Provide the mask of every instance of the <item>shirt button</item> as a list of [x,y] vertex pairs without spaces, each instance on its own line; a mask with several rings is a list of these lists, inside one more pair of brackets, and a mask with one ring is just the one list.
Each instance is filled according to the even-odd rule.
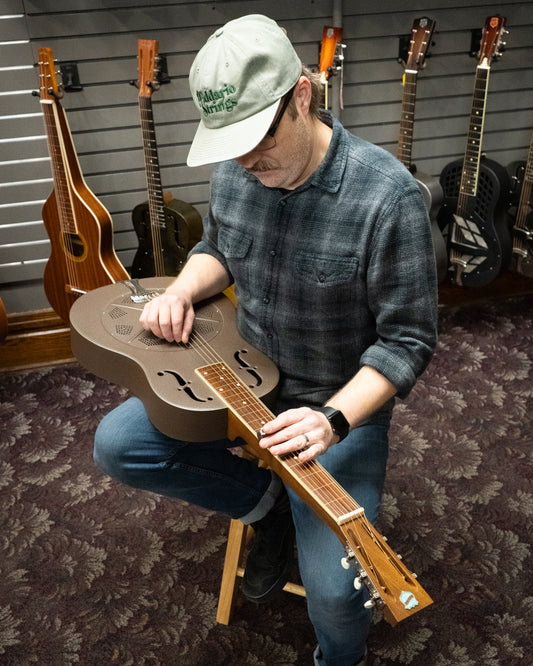
[[286,201],[285,200],[281,200],[283,201],[280,201],[280,205],[283,207],[287,206],[286,205]]
[[268,304],[270,301],[271,300],[267,297],[266,296],[263,300],[264,305],[265,304]]
[[276,256],[276,252],[275,250],[271,250],[270,252],[270,256],[272,256],[272,257]]
[[268,339],[272,339],[273,338],[273,334],[269,333],[268,332],[267,337]]
[[326,281],[326,277],[325,274],[322,273],[318,276],[319,282],[324,283]]

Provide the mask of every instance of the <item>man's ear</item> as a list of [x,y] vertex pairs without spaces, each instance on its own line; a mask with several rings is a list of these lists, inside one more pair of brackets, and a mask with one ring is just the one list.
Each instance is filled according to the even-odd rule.
[[311,101],[312,93],[312,88],[311,83],[307,77],[302,75],[299,80],[297,85],[297,89],[295,92],[295,102],[298,108],[306,115],[307,115]]

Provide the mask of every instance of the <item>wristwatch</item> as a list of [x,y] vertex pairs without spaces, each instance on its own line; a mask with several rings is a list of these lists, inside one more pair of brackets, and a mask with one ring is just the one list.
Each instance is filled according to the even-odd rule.
[[320,407],[313,407],[314,410],[321,412],[325,415],[329,422],[334,433],[338,436],[340,440],[344,439],[348,434],[350,430],[350,426],[347,420],[341,411],[329,406],[324,406]]

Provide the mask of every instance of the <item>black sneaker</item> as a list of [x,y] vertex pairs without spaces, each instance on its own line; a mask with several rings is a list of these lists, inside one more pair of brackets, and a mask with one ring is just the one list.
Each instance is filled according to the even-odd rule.
[[243,593],[248,600],[258,603],[267,602],[282,590],[288,579],[293,558],[295,531],[288,497],[284,488],[271,510],[260,520],[251,524],[255,533],[251,549],[247,559],[242,586]]

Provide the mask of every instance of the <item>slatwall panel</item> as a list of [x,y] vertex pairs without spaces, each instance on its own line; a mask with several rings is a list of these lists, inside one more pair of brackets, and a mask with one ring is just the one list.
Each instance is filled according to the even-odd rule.
[[[39,100],[30,94],[38,85],[37,71],[32,67],[39,47],[51,47],[57,61],[77,61],[83,91],[65,93],[63,101],[86,182],[113,217],[115,247],[124,266],[130,266],[137,245],[130,211],[147,197],[137,92],[128,82],[137,78],[137,39],[158,39],[160,52],[166,55],[171,82],[152,95],[163,187],[177,198],[193,203],[203,215],[207,209],[209,167],[187,168],[184,160],[198,120],[190,96],[186,77],[195,54],[216,27],[244,13],[265,13],[284,24],[304,63],[317,65],[323,26],[331,23],[333,0],[251,0],[243,1],[115,0],[0,0],[0,16],[14,16],[0,21],[0,291],[8,312],[21,312],[47,307],[41,276],[49,254],[49,244],[41,218],[41,207],[53,187]],[[399,36],[409,34],[414,19],[425,14],[438,23],[426,69],[419,75],[413,153],[419,169],[437,176],[448,162],[463,155],[476,62],[469,54],[471,29],[480,29],[489,13],[504,13],[510,31],[506,53],[492,68],[483,148],[502,164],[526,158],[533,124],[533,2],[456,2],[448,0],[358,2],[343,0],[345,58],[342,122],[355,133],[396,153],[401,103],[401,66],[397,61]]]

